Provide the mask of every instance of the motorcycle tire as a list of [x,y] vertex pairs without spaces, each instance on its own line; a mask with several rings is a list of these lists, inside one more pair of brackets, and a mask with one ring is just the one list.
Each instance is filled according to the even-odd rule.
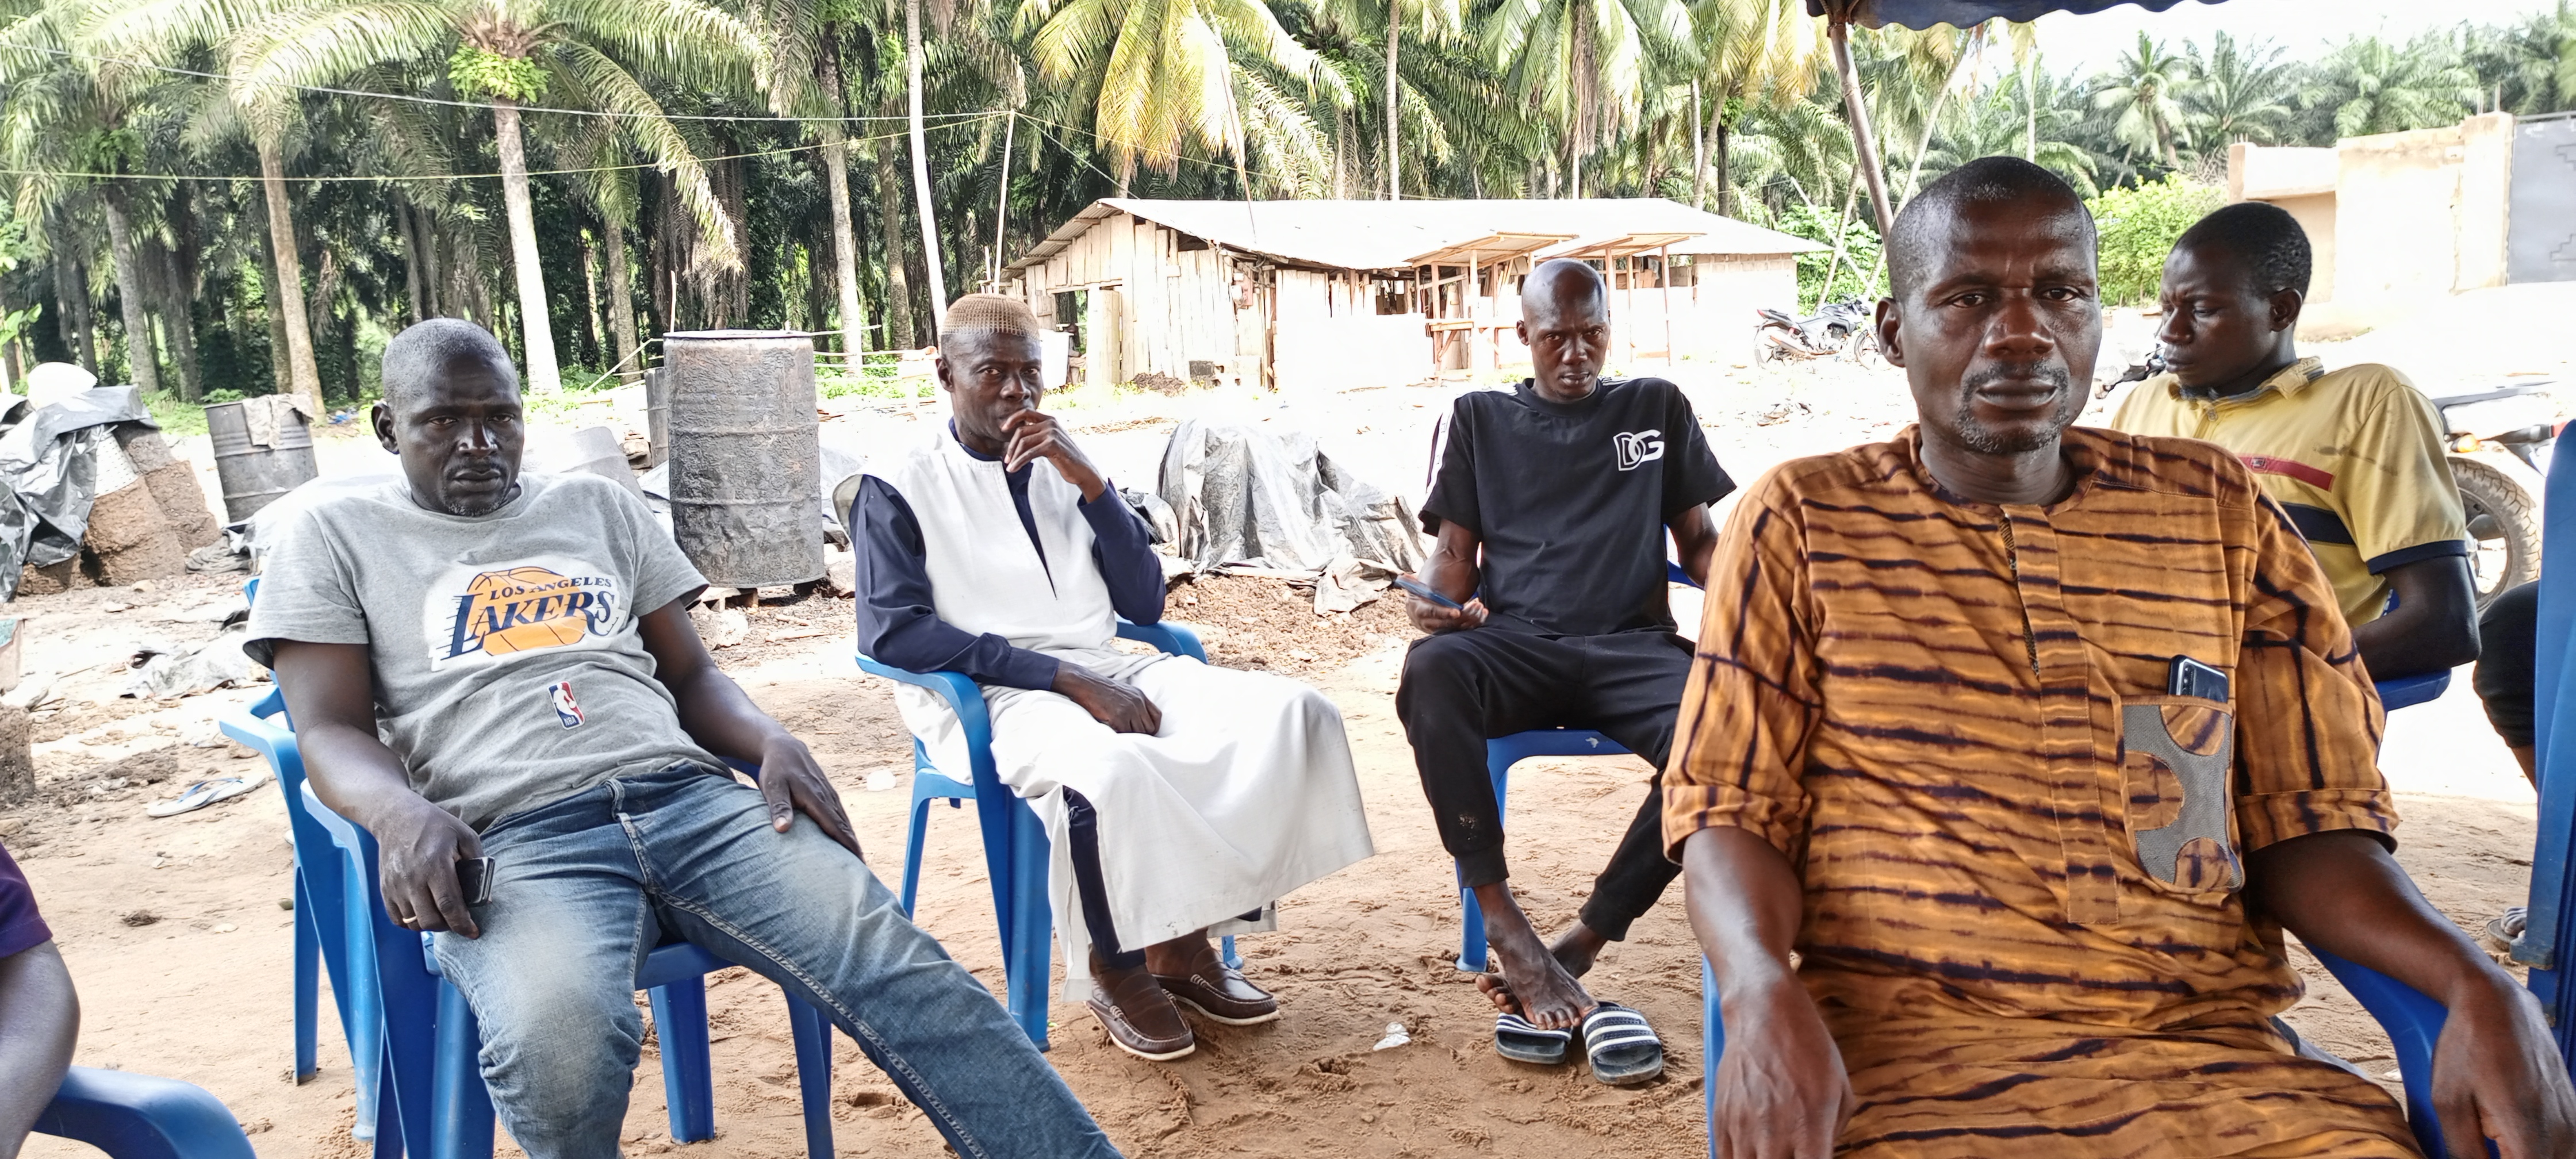
[[2538,578],[2541,556],[2541,525],[2531,496],[2502,471],[2469,458],[2454,457],[2449,460],[2468,520],[2472,547],[2469,562],[2476,605],[2481,611],[2502,592]]
[[1854,365],[1869,369],[1880,369],[1889,366],[1880,349],[1875,332],[1864,328],[1855,332],[1852,340],[1845,350],[1845,358]]

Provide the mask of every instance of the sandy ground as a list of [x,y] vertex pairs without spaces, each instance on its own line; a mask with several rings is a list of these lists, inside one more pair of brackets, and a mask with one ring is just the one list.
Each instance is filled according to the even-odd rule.
[[[1086,1013],[1057,1004],[1051,1061],[1131,1155],[1549,1155],[1602,1148],[1674,1158],[1702,1153],[1697,955],[1674,894],[1607,955],[1591,980],[1596,992],[1643,1009],[1667,1039],[1668,1075],[1644,1087],[1614,1091],[1575,1068],[1527,1069],[1492,1054],[1488,1009],[1456,968],[1459,905],[1390,702],[1408,629],[1385,603],[1319,622],[1298,592],[1276,581],[1233,577],[1176,587],[1171,618],[1210,625],[1216,662],[1286,672],[1323,687],[1347,718],[1379,855],[1284,900],[1281,931],[1241,940],[1253,976],[1280,995],[1285,1017],[1269,1027],[1205,1030],[1197,1056],[1173,1065],[1144,1064],[1114,1050]],[[24,863],[84,994],[80,1063],[186,1078],[221,1096],[269,1156],[355,1156],[350,1068],[334,1017],[324,1014],[321,1074],[302,1086],[289,1078],[290,855],[275,787],[177,819],[147,820],[141,806],[196,778],[260,768],[207,730],[262,689],[233,689],[165,703],[120,698],[126,656],[143,640],[202,641],[240,587],[236,575],[18,600],[12,611],[30,618],[26,670],[60,697],[36,722],[41,799],[0,813],[0,836]],[[2394,717],[2382,759],[2406,816],[2400,858],[2436,906],[2468,929],[2524,895],[2535,811],[2531,792],[2485,724],[2463,672],[2446,697]],[[812,744],[844,794],[873,863],[891,885],[900,875],[910,752],[885,685],[852,672],[848,603],[820,598],[751,610],[751,642],[717,655],[754,698]],[[1461,384],[1281,400],[1208,394],[1077,403],[1064,412],[1094,456],[1127,486],[1146,486],[1173,421],[1194,416],[1302,427],[1367,476],[1419,498],[1431,423]],[[1908,410],[1895,372],[1826,366],[1771,370],[1687,364],[1678,371],[1723,462],[1742,480],[1783,459],[1892,434]],[[1530,761],[1513,778],[1516,883],[1544,926],[1569,922],[1636,805],[1650,770],[1632,757]],[[804,1154],[794,1071],[777,989],[734,969],[712,979],[719,1136],[695,1155],[785,1157]],[[998,948],[971,814],[937,810],[926,850],[919,920],[990,987],[1001,989]],[[925,1120],[842,1038],[833,1089],[838,1149],[847,1155],[940,1156],[945,1148]],[[2393,1081],[2386,1039],[2340,988],[2300,956],[2312,993],[2290,1016],[2305,1034]],[[648,1046],[627,1123],[629,1153],[669,1151],[657,1059]],[[923,414],[852,413],[826,424],[826,437],[866,452],[920,432]],[[385,469],[391,460],[349,431],[322,438],[326,473]],[[2406,334],[2381,333],[2373,358],[2409,355]],[[39,1137],[26,1153],[51,1159],[87,1151]],[[1389,1023],[1403,1023],[1412,1043],[1374,1052]],[[613,426],[633,420],[623,397],[599,416]],[[2441,334],[2429,327],[2416,339],[2429,366]],[[2555,349],[2527,360],[2554,371],[2568,364]]]

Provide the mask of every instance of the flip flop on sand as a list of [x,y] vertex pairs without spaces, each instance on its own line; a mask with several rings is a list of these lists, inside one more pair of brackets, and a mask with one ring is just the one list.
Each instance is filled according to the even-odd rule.
[[157,818],[173,816],[197,810],[217,802],[248,793],[265,780],[265,776],[253,777],[232,777],[203,780],[190,785],[177,798],[151,803],[146,809],[147,816]]
[[1497,1052],[1508,1059],[1539,1065],[1555,1065],[1563,1063],[1572,1037],[1571,1031],[1541,1029],[1517,1013],[1505,1012],[1498,1015],[1496,1022],[1495,1041]]
[[1640,1012],[1615,1003],[1601,1002],[1585,1017],[1582,1026],[1588,1060],[1596,1078],[1606,1085],[1623,1086],[1646,1082],[1660,1075],[1665,1067],[1661,1042]]

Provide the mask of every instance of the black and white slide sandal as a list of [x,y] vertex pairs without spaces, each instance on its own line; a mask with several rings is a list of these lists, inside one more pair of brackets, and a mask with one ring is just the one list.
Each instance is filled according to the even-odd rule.
[[1588,1061],[1596,1079],[1607,1085],[1622,1086],[1642,1083],[1658,1077],[1664,1070],[1664,1054],[1660,1041],[1641,1013],[1615,1003],[1601,1002],[1583,1019],[1582,1028]]
[[1573,1035],[1569,1031],[1541,1029],[1517,1013],[1506,1012],[1498,1015],[1495,1030],[1495,1043],[1498,1054],[1515,1061],[1540,1065],[1555,1065],[1563,1063]]

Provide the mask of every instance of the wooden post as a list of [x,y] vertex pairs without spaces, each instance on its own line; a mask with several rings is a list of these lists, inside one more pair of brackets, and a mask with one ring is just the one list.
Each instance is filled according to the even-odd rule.
[[1673,330],[1671,312],[1669,249],[1668,245],[1659,247],[1659,286],[1661,293],[1665,339],[1665,357],[1668,368],[1676,364],[1677,358],[1673,343]]

